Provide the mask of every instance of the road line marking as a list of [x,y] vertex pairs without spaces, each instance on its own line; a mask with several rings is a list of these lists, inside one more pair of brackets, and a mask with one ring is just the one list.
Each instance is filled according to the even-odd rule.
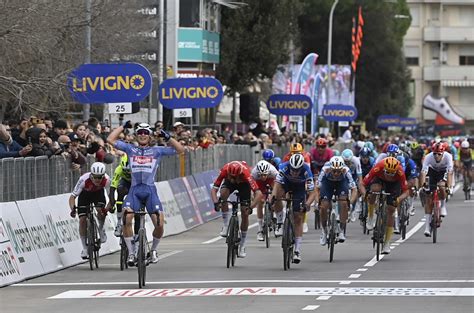
[[395,242],[390,245],[397,246],[401,243],[397,242]]
[[320,305],[307,305],[307,306],[301,309],[304,311],[315,310],[320,307],[318,306]]
[[317,300],[328,300],[332,297],[330,296],[320,296],[315,299]]
[[367,268],[360,268],[358,269],[357,270],[357,271],[362,272],[364,272],[368,270]]
[[[149,285],[156,284],[154,285],[193,284],[220,284],[227,283],[231,284],[236,283],[299,283],[303,284],[325,283],[340,284],[361,283],[378,284],[385,283],[389,284],[393,283],[408,284],[424,284],[443,283],[441,284],[450,283],[463,283],[474,284],[474,279],[470,280],[359,280],[355,281],[339,280],[267,280],[226,280],[208,281],[204,280],[188,281],[155,281],[145,282]],[[111,282],[77,282],[45,283],[18,283],[10,286],[23,287],[55,286],[83,286],[106,285],[136,285],[136,280],[131,281]]]
[[161,260],[163,259],[179,253],[183,252],[183,250],[177,250],[173,251],[170,252],[166,253],[165,253],[161,255],[158,255],[158,259]]
[[[371,267],[375,265],[378,262],[375,255],[371,260],[364,265],[366,267]],[[379,255],[379,260],[384,259],[382,258],[386,255]]]
[[396,241],[396,243],[402,243],[409,239],[409,238],[421,228],[425,225],[425,222],[423,221],[421,221],[415,225],[411,230],[406,233],[406,235],[405,239],[403,239],[401,238]]
[[347,285],[351,284],[351,281],[340,281],[339,284],[342,285]]
[[362,275],[360,274],[351,274],[348,278],[352,279],[353,278],[358,278]]
[[[209,240],[203,242],[200,244],[208,244],[213,243],[220,240],[225,238],[226,237],[219,236],[214,238],[213,238]],[[258,223],[258,222],[251,225],[249,225],[248,229],[251,229],[259,225],[258,224]]]

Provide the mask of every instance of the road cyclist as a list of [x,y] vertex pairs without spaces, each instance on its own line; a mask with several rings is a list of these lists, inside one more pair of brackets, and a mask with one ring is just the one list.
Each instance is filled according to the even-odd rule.
[[[96,205],[100,203],[106,204],[105,191],[110,185],[110,178],[106,173],[106,169],[104,164],[100,162],[96,162],[91,165],[90,171],[82,175],[77,182],[69,198],[70,216],[74,218],[76,215],[76,210],[79,217],[79,233],[83,249],[81,253],[81,259],[89,259],[88,247],[86,237],[87,231],[87,208],[89,208],[92,203]],[[97,215],[98,225],[101,243],[105,243],[107,241],[107,237],[104,228],[105,217],[107,213],[107,209],[103,208],[101,210],[97,210]],[[77,199],[77,207],[76,204],[76,197]]]
[[[366,188],[369,187],[371,192],[379,192],[383,191],[390,194],[386,199],[387,211],[386,231],[384,235],[384,245],[382,254],[390,254],[390,242],[394,228],[394,218],[395,210],[399,205],[409,194],[407,186],[405,174],[399,161],[393,157],[387,157],[376,163],[370,171],[364,178],[361,185],[361,193],[365,199],[367,193]],[[374,194],[369,194],[368,199],[368,210],[367,229],[370,230],[374,229],[376,219],[374,215],[374,207],[379,204],[375,202],[376,198]]]
[[[245,161],[231,161],[223,166],[218,176],[215,180],[211,192],[211,198],[214,203],[214,207],[216,211],[222,211],[223,225],[220,234],[223,237],[227,237],[228,233],[229,218],[230,214],[228,205],[222,205],[221,201],[227,201],[230,195],[236,190],[238,190],[240,201],[248,205],[241,205],[240,243],[237,257],[246,258],[246,241],[249,222],[249,216],[252,212],[252,208],[260,202],[263,197],[258,185],[252,177],[250,168]],[[251,192],[255,194],[251,203]]]
[[461,171],[462,176],[464,181],[463,182],[463,190],[466,194],[470,193],[472,181],[473,181],[474,173],[472,165],[474,157],[474,149],[471,148],[468,140],[461,141],[460,148],[458,154],[458,162],[457,166]]
[[[351,149],[346,149],[342,151],[341,156],[344,161],[345,165],[349,168],[350,173],[359,190],[362,178],[362,172],[361,165],[359,157],[355,156]],[[356,208],[356,202],[352,202],[355,203],[350,207],[349,221],[354,222],[356,219],[356,211],[361,208]],[[359,154],[365,148],[363,147],[359,150]]]
[[132,184],[123,206],[125,214],[125,225],[123,229],[123,236],[129,252],[127,260],[128,265],[132,266],[136,263],[137,257],[134,253],[133,240],[132,220],[135,213],[140,211],[144,204],[150,216],[154,226],[153,234],[153,240],[150,255],[150,263],[158,263],[157,247],[163,235],[164,229],[164,220],[163,207],[159,198],[155,184],[155,180],[156,172],[162,156],[183,153],[184,149],[180,143],[173,138],[163,129],[159,129],[158,136],[163,138],[172,147],[154,146],[150,146],[152,140],[153,132],[149,124],[145,123],[141,123],[136,126],[135,131],[138,146],[118,140],[119,136],[125,129],[132,128],[131,122],[127,121],[124,125],[118,127],[109,134],[107,141],[116,148],[126,153],[130,164]]
[[[260,160],[251,172],[252,177],[257,184],[260,191],[264,192],[271,192],[272,191],[275,179],[279,171],[271,164],[264,160]],[[261,201],[257,203],[257,220],[258,224],[257,239],[259,241],[265,241],[263,230],[264,216],[263,208],[265,200],[267,200],[268,195],[265,194]],[[267,227],[270,225],[266,225]]]
[[303,155],[299,153],[294,153],[287,162],[281,163],[272,194],[273,209],[277,216],[277,229],[274,234],[280,237],[283,233],[282,225],[284,221],[283,218],[283,205],[282,200],[288,192],[292,192],[293,200],[292,205],[294,221],[295,248],[295,252],[293,256],[293,263],[297,264],[301,262],[301,246],[303,235],[303,224],[305,212],[309,208],[315,197],[313,176],[309,164],[306,163]]

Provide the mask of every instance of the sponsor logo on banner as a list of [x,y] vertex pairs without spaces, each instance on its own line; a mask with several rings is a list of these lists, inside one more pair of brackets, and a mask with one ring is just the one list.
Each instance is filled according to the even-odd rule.
[[190,188],[189,193],[193,195],[197,205],[197,209],[199,210],[199,214],[204,222],[207,222],[215,218],[221,214],[214,210],[214,206],[210,196],[210,191],[206,185],[207,183],[203,178],[201,173],[187,178]]
[[357,118],[358,112],[355,106],[343,105],[325,105],[323,108],[322,114],[325,120],[333,122],[348,121],[348,122],[353,121]]
[[162,203],[165,220],[165,225],[164,230],[166,236],[175,234],[180,233],[186,230],[186,226],[185,225],[179,208],[173,193],[167,180],[161,182],[155,183],[161,203]]
[[72,95],[75,100],[81,103],[107,103],[130,102],[138,102],[144,99],[150,93],[152,84],[152,78],[150,73],[147,68],[137,63],[118,63],[114,64],[83,64],[71,72],[67,80],[67,86]]
[[312,105],[312,101],[308,96],[302,95],[279,94],[275,94],[270,96],[267,102],[267,107],[269,111],[273,114],[278,115],[292,115],[297,116],[306,115],[311,112]]
[[221,101],[223,97],[223,88],[221,83],[217,79],[209,77],[203,77],[199,78],[178,78],[165,80],[159,87],[158,96],[161,102],[167,109],[190,108],[209,108],[217,106]]
[[1,282],[0,286],[4,286],[6,284],[15,282],[24,279],[20,272],[19,262],[9,242],[4,242],[0,244],[0,272]]
[[400,126],[403,127],[408,127],[413,128],[417,126],[417,119],[415,118],[400,118]]
[[185,186],[181,178],[177,178],[169,181],[170,186],[181,213],[183,219],[187,230],[200,224],[197,216],[188,194]]

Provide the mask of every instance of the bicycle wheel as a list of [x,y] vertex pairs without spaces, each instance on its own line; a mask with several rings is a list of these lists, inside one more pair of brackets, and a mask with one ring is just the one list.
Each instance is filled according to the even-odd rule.
[[376,228],[374,234],[374,239],[376,242],[376,257],[377,261],[379,261],[379,257],[382,249],[383,249],[382,245],[383,241],[383,235],[384,237],[383,230],[384,232],[383,225],[383,218],[382,213],[381,215],[379,211],[379,214],[377,214],[376,223]]
[[362,208],[361,212],[360,219],[362,226],[363,230],[363,234],[368,234],[369,232],[367,228],[366,221],[367,223],[367,211],[368,213],[367,203],[365,202],[362,203]]
[[94,259],[95,267],[98,268],[99,266],[99,252],[101,244],[101,242],[98,233],[98,226],[96,222],[93,223],[94,229],[94,243],[95,241],[94,248]]
[[145,229],[141,227],[138,234],[139,238],[138,242],[139,246],[137,259],[138,277],[139,288],[141,288],[145,286],[146,269],[146,238]]
[[234,244],[232,254],[232,260],[231,264],[234,268],[237,257],[240,242],[239,231],[239,221],[237,215],[235,218],[234,234],[233,232],[234,242]]
[[227,247],[227,254],[226,265],[228,269],[232,264],[233,267],[233,254],[236,238],[234,237],[235,231],[233,230],[235,226],[235,222],[236,217],[235,216],[231,216],[228,227],[228,231],[226,239]]
[[265,204],[264,215],[264,220],[263,229],[264,239],[266,244],[266,248],[269,248],[270,246],[270,229],[272,214],[270,209],[270,205],[267,201]]
[[316,231],[318,228],[319,230],[321,226],[320,223],[320,213],[319,208],[315,208],[315,220],[314,222]]
[[329,236],[329,240],[328,245],[330,251],[329,252],[329,261],[331,262],[333,261],[334,253],[334,248],[336,240],[336,232],[337,224],[336,215],[335,213],[331,213],[330,218]]
[[128,249],[126,244],[123,238],[123,236],[121,236],[120,239],[120,244],[121,248],[120,255],[120,270],[123,271],[123,270],[128,268],[127,258],[128,256]]
[[94,228],[93,224],[94,224],[91,220],[89,216],[87,218],[87,248],[88,252],[90,269],[93,270],[94,268],[94,253],[95,243]]
[[465,200],[470,200],[470,181],[469,177],[465,174],[464,173],[463,180],[463,189],[465,197]]
[[291,259],[290,252],[292,243],[291,242],[291,228],[290,223],[288,215],[284,222],[283,229],[284,229],[282,239],[283,259],[284,271],[288,270],[290,267],[290,257]]
[[401,203],[400,214],[400,219],[399,224],[400,222],[399,228],[400,226],[401,237],[403,241],[406,237],[406,233],[407,217],[407,202],[405,201],[403,201],[402,205]]

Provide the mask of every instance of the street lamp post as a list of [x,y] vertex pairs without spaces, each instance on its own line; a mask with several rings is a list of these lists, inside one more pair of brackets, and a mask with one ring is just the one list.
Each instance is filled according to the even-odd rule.
[[327,91],[326,104],[329,104],[330,90],[331,92],[332,83],[332,79],[330,73],[332,49],[332,34],[333,16],[335,8],[339,1],[340,0],[335,0],[331,8],[329,20],[328,42],[328,63],[328,74],[327,72],[328,78],[328,86]]

